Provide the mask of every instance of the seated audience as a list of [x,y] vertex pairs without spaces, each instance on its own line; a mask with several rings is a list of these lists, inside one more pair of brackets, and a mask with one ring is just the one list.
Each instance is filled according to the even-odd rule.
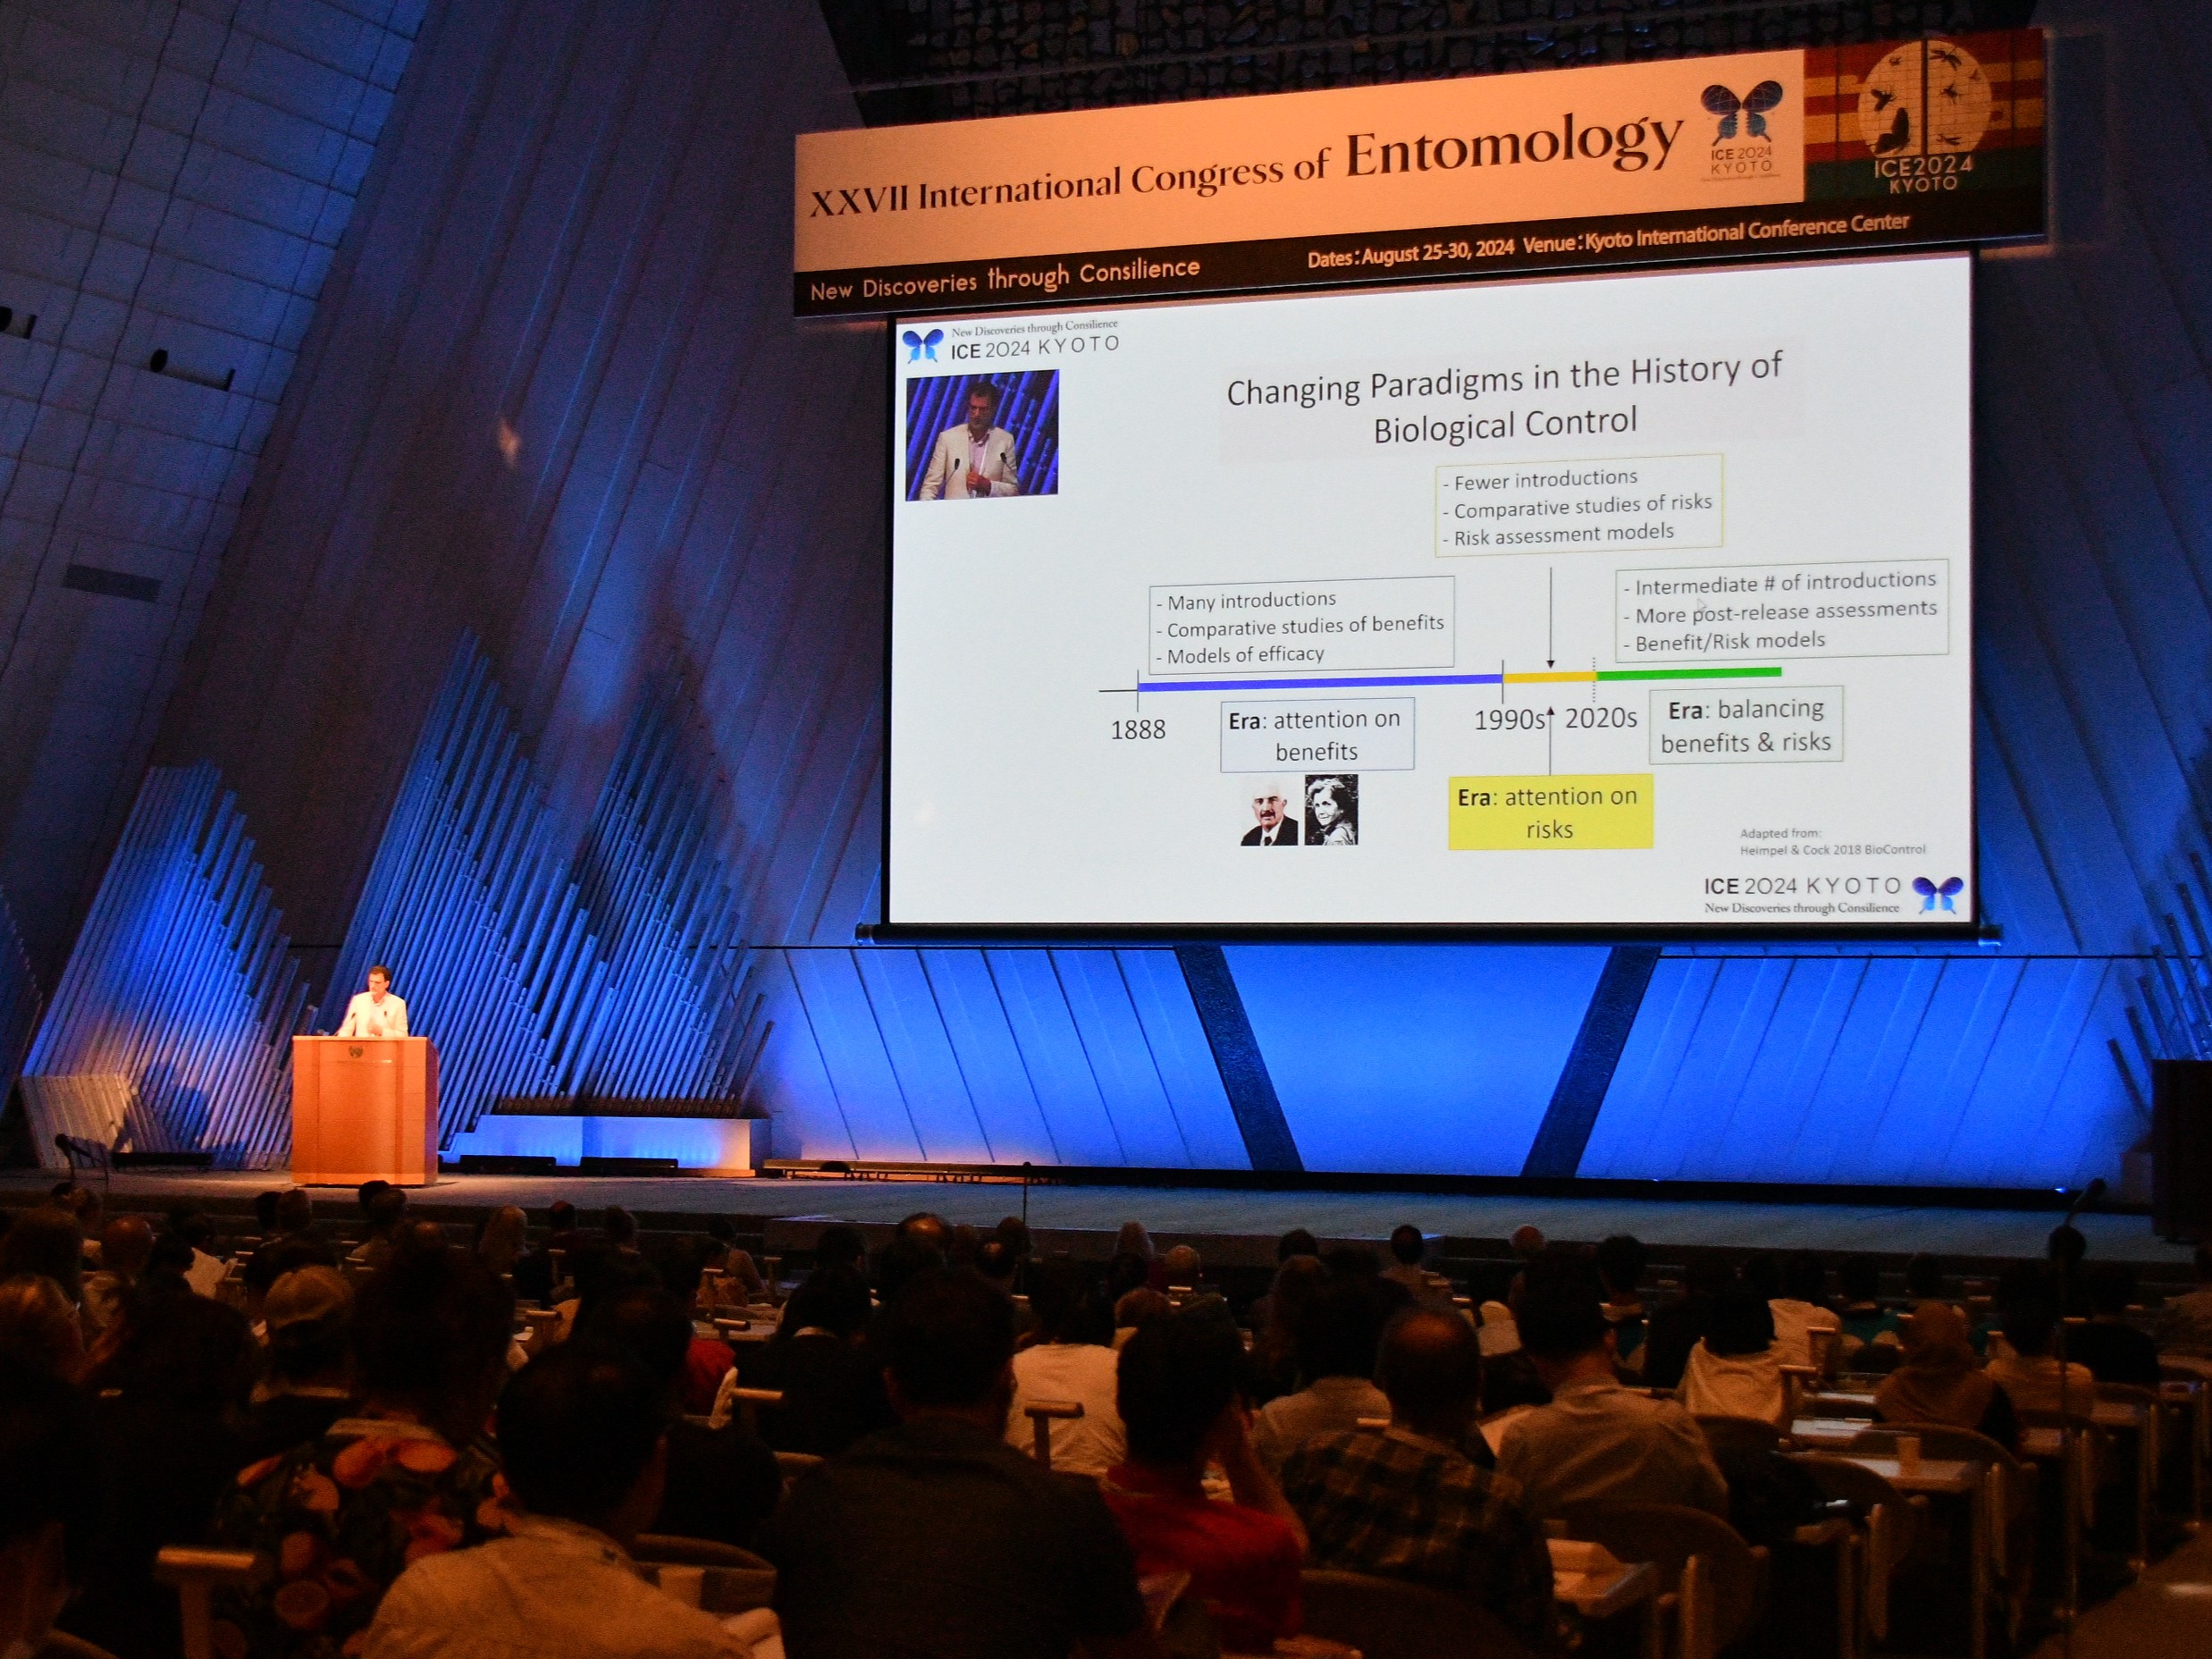
[[84,1276],[82,1312],[88,1337],[95,1340],[114,1323],[124,1297],[137,1285],[153,1250],[154,1235],[151,1227],[141,1217],[122,1216],[108,1221],[102,1234],[101,1267]]
[[294,1188],[278,1194],[274,1206],[276,1228],[251,1254],[244,1270],[248,1316],[257,1323],[261,1318],[263,1299],[278,1276],[307,1265],[339,1266],[338,1255],[315,1228],[311,1196],[305,1189]]
[[1388,1417],[1389,1402],[1372,1381],[1386,1313],[1371,1283],[1340,1278],[1324,1285],[1308,1302],[1299,1320],[1298,1354],[1305,1387],[1268,1402],[1257,1414],[1251,1433],[1253,1445],[1270,1472],[1279,1472],[1287,1455],[1314,1437],[1358,1427],[1359,1419]]
[[1196,1289],[1201,1285],[1205,1275],[1201,1253],[1193,1246],[1181,1243],[1171,1248],[1160,1260],[1166,1279],[1163,1289]]
[[274,1576],[257,1590],[227,1592],[218,1599],[217,1650],[267,1659],[321,1659],[366,1629],[385,1590],[408,1562],[492,1537],[502,1523],[494,1489],[500,1463],[484,1432],[506,1373],[513,1299],[504,1285],[464,1250],[408,1247],[358,1293],[354,1318],[356,1377],[362,1404],[354,1415],[339,1419],[316,1440],[245,1467],[218,1510],[214,1540],[223,1547],[257,1549],[277,1563]]
[[70,1384],[42,1367],[21,1363],[0,1349],[0,1651],[20,1659],[33,1659],[47,1647],[50,1631],[85,1579],[102,1521],[105,1486],[89,1408]]
[[1618,1234],[1606,1238],[1597,1246],[1594,1259],[1605,1293],[1604,1317],[1614,1335],[1614,1362],[1627,1373],[1640,1373],[1643,1368],[1643,1345],[1646,1335],[1647,1314],[1638,1291],[1649,1259],[1644,1246],[1634,1235]]
[[1484,1362],[1474,1331],[1458,1315],[1417,1308],[1399,1314],[1384,1335],[1377,1374],[1392,1405],[1389,1427],[1338,1433],[1307,1444],[1284,1466],[1285,1495],[1306,1523],[1313,1566],[1417,1580],[1455,1594],[1494,1614],[1529,1646],[1549,1651],[1560,1646],[1550,1558],[1542,1533],[1518,1503],[1518,1489],[1470,1455],[1479,1439],[1473,1427]]
[[1326,1269],[1314,1254],[1295,1254],[1278,1266],[1269,1293],[1255,1301],[1251,1317],[1256,1334],[1248,1365],[1246,1398],[1259,1406],[1297,1390],[1301,1381],[1297,1341],[1297,1328],[1308,1308],[1329,1279]]
[[[1130,1459],[1109,1472],[1101,1489],[1143,1573],[1189,1572],[1189,1594],[1207,1608],[1225,1652],[1266,1652],[1277,1638],[1296,1634],[1299,1624],[1299,1574],[1306,1558],[1304,1529],[1252,1446],[1238,1389],[1244,1355],[1234,1325],[1204,1310],[1185,1310],[1153,1318],[1140,1327],[1121,1354],[1117,1395]],[[1218,1463],[1228,1475],[1232,1503],[1211,1501],[1201,1481],[1207,1466]]]
[[430,1554],[402,1572],[382,1600],[363,1649],[368,1659],[479,1659],[486,1654],[563,1655],[565,1659],[735,1659],[751,1650],[711,1616],[664,1594],[640,1576],[627,1552],[660,1508],[669,1452],[665,1437],[668,1379],[653,1376],[633,1355],[579,1340],[541,1354],[515,1377],[498,1405],[497,1435],[512,1497],[502,1536],[475,1548]]
[[680,1294],[669,1290],[638,1285],[600,1301],[579,1323],[574,1340],[625,1353],[643,1366],[659,1391],[658,1404],[665,1425],[665,1477],[660,1506],[645,1517],[649,1532],[701,1537],[749,1548],[781,1494],[781,1477],[772,1452],[760,1438],[735,1421],[714,1428],[687,1421],[683,1410],[694,1323]]
[[1533,1259],[1545,1249],[1547,1241],[1541,1229],[1531,1224],[1525,1224],[1515,1229],[1509,1241],[1510,1249],[1516,1259],[1524,1264]]
[[38,1368],[74,1384],[85,1363],[81,1326],[76,1311],[58,1283],[41,1274],[21,1273],[0,1280],[0,1359]]
[[2012,1450],[2018,1441],[2018,1423],[2008,1394],[1981,1365],[1971,1346],[1965,1318],[1957,1307],[1944,1301],[1924,1301],[1900,1324],[1902,1355],[1898,1367],[1877,1386],[1874,1405],[1876,1419],[1886,1423],[1939,1425],[1973,1430]]
[[74,1310],[82,1299],[83,1237],[74,1218],[65,1210],[53,1206],[43,1205],[16,1215],[12,1225],[0,1237],[0,1280],[28,1274],[45,1277],[56,1284]]
[[1526,1268],[1518,1322],[1523,1347],[1551,1394],[1551,1402],[1517,1417],[1504,1431],[1498,1459],[1499,1472],[1519,1486],[1523,1510],[1537,1519],[1557,1518],[1577,1503],[1599,1501],[1678,1504],[1727,1515],[1728,1488],[1695,1421],[1680,1404],[1622,1387],[1615,1374],[1615,1335],[1606,1318],[1602,1283],[1595,1266],[1575,1257],[1550,1251]]
[[2157,1339],[2162,1350],[2175,1356],[2212,1360],[2212,1240],[2198,1244],[2193,1254],[2194,1289],[2166,1300],[2160,1311]]
[[398,1234],[408,1221],[408,1197],[405,1189],[382,1182],[367,1183],[378,1190],[366,1192],[360,1200],[365,1221],[365,1241],[349,1254],[348,1263],[374,1271],[388,1266],[397,1244]]
[[95,1191],[71,1180],[55,1184],[51,1196],[51,1206],[70,1217],[77,1225],[80,1243],[80,1257],[83,1267],[97,1267],[100,1262],[100,1238],[105,1224],[103,1198]]
[[1131,1290],[1117,1299],[1114,1307],[1115,1329],[1114,1344],[1117,1351],[1123,1349],[1144,1323],[1173,1310],[1172,1303],[1163,1292],[1143,1285]]
[[817,1236],[814,1250],[814,1267],[846,1267],[862,1274],[865,1268],[866,1251],[863,1236],[856,1227],[841,1224],[824,1228]]
[[[864,1343],[872,1311],[867,1285],[854,1267],[820,1267],[794,1291],[777,1330],[765,1343],[754,1345],[738,1370],[725,1379],[722,1394],[738,1385],[782,1391],[783,1405],[762,1416],[762,1435],[775,1450],[831,1457],[894,1420],[882,1386],[881,1368]],[[730,1415],[726,1400],[719,1394],[713,1415],[721,1421]]]
[[698,1303],[706,1265],[707,1249],[703,1241],[683,1239],[657,1252],[655,1263],[661,1287],[673,1296],[685,1313],[687,1343],[680,1385],[679,1411],[686,1414],[705,1415],[713,1410],[723,1377],[735,1368],[736,1358],[730,1343],[718,1335],[696,1335],[692,1324],[692,1311]]
[[526,1247],[528,1225],[526,1214],[519,1208],[509,1205],[496,1208],[479,1223],[475,1242],[476,1254],[487,1269],[497,1275],[512,1275]]
[[276,1454],[319,1437],[347,1411],[351,1398],[350,1354],[353,1293],[343,1275],[329,1267],[309,1266],[284,1275],[271,1289],[263,1306],[268,1355],[265,1375],[255,1386],[240,1451],[241,1463]]
[[1013,1318],[1007,1300],[971,1276],[935,1269],[913,1276],[879,1322],[887,1387],[899,1421],[795,1480],[770,1529],[765,1550],[779,1569],[774,1600],[789,1659],[878,1659],[890,1647],[907,1656],[1064,1659],[1079,1641],[1090,1655],[1138,1655],[1149,1647],[1131,1555],[1092,1482],[1049,1473],[1005,1443],[1004,1427],[1013,1389]]
[[[1320,1253],[1318,1242],[1310,1231],[1302,1227],[1291,1230],[1278,1239],[1275,1254],[1278,1273],[1284,1265],[1299,1257],[1312,1258],[1317,1262]],[[1256,1331],[1265,1332],[1273,1320],[1272,1297],[1274,1293],[1272,1286],[1269,1292],[1254,1300],[1249,1310],[1249,1324]],[[1115,1301],[1131,1285],[1115,1286],[1109,1268],[1109,1288]]]
[[1787,1394],[1770,1301],[1752,1284],[1731,1285],[1714,1299],[1708,1332],[1690,1354],[1677,1395],[1694,1415],[1749,1418],[1784,1427]]
[[171,1208],[166,1217],[166,1235],[181,1242],[189,1251],[189,1260],[183,1276],[194,1293],[209,1297],[215,1297],[228,1272],[225,1262],[208,1249],[215,1241],[215,1229],[212,1221],[203,1213],[185,1204]]
[[909,1282],[924,1274],[943,1270],[946,1265],[942,1249],[929,1239],[943,1236],[946,1230],[940,1222],[933,1228],[921,1225],[910,1232],[901,1232],[889,1240],[877,1256],[873,1275],[876,1292],[886,1305],[896,1299]]
[[718,1275],[715,1306],[744,1307],[772,1298],[774,1287],[767,1283],[750,1252],[737,1245],[736,1228],[728,1217],[717,1216],[709,1220],[706,1230],[710,1244],[704,1265]]
[[1860,1369],[1890,1368],[1900,1352],[1900,1315],[1880,1301],[1880,1265],[1873,1257],[1861,1254],[1846,1258],[1838,1271],[1844,1301],[1840,1310],[1842,1360]]
[[258,1358],[244,1316],[173,1281],[132,1291],[88,1377],[102,1461],[114,1476],[83,1596],[61,1621],[63,1629],[124,1659],[169,1659],[181,1644],[175,1594],[152,1579],[153,1559],[162,1546],[203,1545],[210,1515],[244,1459],[233,1425],[245,1402]]
[[2096,1379],[2087,1366],[2070,1360],[2062,1365],[2053,1350],[2060,1323],[2056,1301],[2051,1292],[2016,1292],[2000,1313],[1999,1329],[2008,1350],[1989,1359],[1986,1374],[2004,1387],[2017,1412],[2060,1413],[2085,1422],[2090,1418],[2094,1405]]
[[1801,1251],[1792,1252],[1783,1264],[1762,1252],[1743,1263],[1742,1279],[1769,1299],[1778,1358],[1782,1364],[1807,1367],[1821,1366],[1824,1355],[1833,1356],[1834,1338],[1829,1338],[1826,1349],[1815,1349],[1814,1331],[1837,1332],[1841,1319],[1826,1303],[1826,1268],[1817,1252]]
[[638,1228],[635,1218],[620,1205],[610,1204],[602,1210],[601,1231],[604,1240],[618,1252],[635,1253],[637,1246]]
[[1113,1314],[1102,1293],[1081,1270],[1064,1261],[1047,1261],[1031,1270],[1030,1302],[1041,1339],[1013,1356],[1014,1397],[1005,1429],[1009,1444],[1024,1452],[1031,1448],[1034,1430],[1022,1408],[1035,1401],[1074,1402],[1084,1407],[1081,1418],[1047,1419],[1054,1470],[1098,1477],[1124,1460],[1127,1446],[1116,1404],[1118,1370]]
[[1686,1264],[1683,1295],[1653,1312],[1647,1321],[1644,1352],[1644,1382],[1649,1386],[1673,1389],[1680,1385],[1690,1354],[1710,1329],[1712,1305],[1730,1281],[1729,1270],[1716,1258],[1700,1258]]
[[2098,1382],[2157,1388],[2161,1379],[2158,1347],[2153,1336],[2127,1324],[2126,1314],[2137,1291],[2134,1269],[2124,1263],[2099,1264],[2087,1276],[2090,1316],[2087,1324],[2068,1327],[2065,1344],[2068,1358],[2086,1365]]
[[1393,1261],[1383,1273],[1382,1277],[1403,1287],[1411,1297],[1449,1304],[1451,1293],[1449,1282],[1427,1271],[1424,1266],[1427,1247],[1426,1239],[1418,1227],[1408,1224],[1394,1228],[1387,1244]]

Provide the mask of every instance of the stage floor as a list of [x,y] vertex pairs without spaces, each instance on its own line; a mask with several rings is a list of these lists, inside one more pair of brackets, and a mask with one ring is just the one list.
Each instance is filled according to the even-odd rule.
[[[1110,1236],[1123,1221],[1141,1220],[1158,1243],[1232,1240],[1269,1246],[1282,1232],[1302,1225],[1324,1238],[1382,1241],[1397,1224],[1412,1223],[1434,1236],[1501,1241],[1521,1224],[1534,1224],[1553,1239],[1594,1240],[1619,1231],[1634,1234],[1651,1245],[1907,1254],[1920,1250],[1962,1259],[2040,1257],[2058,1214],[2035,1211],[1601,1198],[1577,1199],[1041,1184],[1029,1188],[1028,1219],[1036,1230]],[[985,1227],[1022,1209],[1022,1188],[1014,1184],[915,1181],[637,1179],[445,1175],[436,1187],[412,1192],[418,1207],[474,1214],[506,1203],[537,1210],[563,1197],[585,1209],[620,1203],[651,1225],[719,1214],[761,1222],[771,1246],[810,1243],[814,1225],[831,1220],[884,1225],[921,1209]],[[276,1172],[176,1175],[126,1172],[114,1176],[112,1192],[120,1206],[150,1208],[187,1200],[232,1211],[285,1178]],[[2142,1215],[2086,1214],[2078,1219],[2094,1258],[2167,1266],[2189,1262],[2190,1249],[2159,1241]],[[47,1190],[55,1177],[25,1170],[0,1174],[0,1202],[19,1207]],[[350,1192],[327,1188],[331,1213],[353,1213]]]

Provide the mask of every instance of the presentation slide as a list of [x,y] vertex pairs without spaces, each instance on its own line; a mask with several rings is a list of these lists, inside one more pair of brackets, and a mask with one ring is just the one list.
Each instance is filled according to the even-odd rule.
[[1960,928],[1974,920],[1971,637],[1971,259],[1942,256],[896,322],[887,923],[917,927],[1328,927]]

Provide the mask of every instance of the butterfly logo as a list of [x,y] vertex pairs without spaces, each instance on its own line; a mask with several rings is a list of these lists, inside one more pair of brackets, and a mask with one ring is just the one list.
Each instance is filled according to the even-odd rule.
[[936,347],[944,340],[943,329],[933,329],[925,336],[910,328],[901,335],[902,342],[909,348],[909,363],[927,360],[937,361]]
[[1922,897],[1922,913],[1933,912],[1939,907],[1944,912],[1955,912],[1955,897],[1964,889],[1964,879],[1955,876],[1946,880],[1939,887],[1926,877],[1915,877],[1912,884],[1913,890]]
[[1770,80],[1757,84],[1740,100],[1729,88],[1715,82],[1705,89],[1701,99],[1704,110],[1721,118],[1714,143],[1733,139],[1737,135],[1739,114],[1744,118],[1749,136],[1761,139],[1770,137],[1765,115],[1782,103],[1785,90],[1779,81]]

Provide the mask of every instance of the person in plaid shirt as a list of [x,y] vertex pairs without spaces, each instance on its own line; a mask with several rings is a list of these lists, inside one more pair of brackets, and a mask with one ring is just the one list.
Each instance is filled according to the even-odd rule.
[[1284,1494],[1307,1527],[1312,1566],[1411,1579],[1454,1593],[1490,1612],[1528,1645],[1543,1652],[1561,1646],[1549,1551],[1540,1530],[1520,1507],[1518,1488],[1471,1457],[1482,1362],[1476,1332],[1457,1314],[1419,1308],[1399,1315],[1385,1337],[1376,1377],[1392,1406],[1388,1428],[1362,1428],[1320,1436],[1291,1454],[1282,1471]]

